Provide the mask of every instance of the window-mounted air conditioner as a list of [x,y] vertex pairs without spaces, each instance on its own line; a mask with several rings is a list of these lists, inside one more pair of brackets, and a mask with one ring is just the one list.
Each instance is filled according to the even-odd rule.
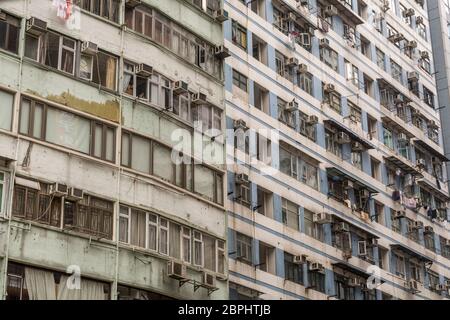
[[433,227],[429,226],[425,226],[424,229],[424,233],[425,235],[429,235],[434,233],[434,231]]
[[420,76],[419,72],[415,71],[411,72],[408,72],[408,80],[414,81],[418,81],[420,77]]
[[242,174],[236,174],[236,184],[248,184],[249,182],[249,180],[248,175],[244,174],[240,173]]
[[325,83],[324,90],[327,94],[328,93],[334,92],[336,89],[335,90],[335,85],[330,83],[326,84]]
[[241,119],[237,119],[239,120],[234,120],[234,130],[236,130],[243,129],[241,130],[246,131],[248,128],[245,121]]
[[406,216],[406,212],[403,210],[398,210],[393,212],[393,217],[394,219],[398,219],[405,218]]
[[311,116],[308,116],[307,120],[307,124],[310,125],[314,125],[318,124],[319,120],[318,116],[313,115],[309,115]]
[[214,289],[216,288],[216,276],[208,272],[203,272],[202,275],[202,285],[207,288]]
[[50,194],[56,196],[64,196],[68,195],[68,189],[69,189],[67,185],[60,183],[55,183],[51,185],[50,186]]
[[84,41],[81,46],[81,51],[83,54],[92,55],[96,55],[98,52],[98,45],[90,41]]
[[325,38],[321,38],[323,39],[320,39],[319,44],[320,47],[324,47],[328,48],[330,47],[330,43],[329,39]]
[[365,149],[362,143],[354,141],[353,143],[352,141],[351,150],[354,152],[361,152],[365,150]]
[[307,263],[307,256],[305,255],[298,255],[294,256],[294,260],[293,258],[295,264],[303,264]]
[[299,105],[297,101],[295,99],[290,102],[286,104],[285,110],[291,112],[295,111],[299,109]]
[[350,225],[348,223],[344,222],[339,222],[334,225],[333,228],[335,232],[350,232]]
[[324,14],[326,17],[330,17],[338,15],[338,11],[336,7],[333,5],[329,5],[325,7]]
[[149,78],[153,73],[153,67],[143,63],[136,65],[135,69],[135,73],[139,76]]
[[179,280],[185,280],[187,276],[187,270],[186,265],[183,264],[179,262],[173,261],[169,261],[167,264],[167,271],[168,277]]
[[126,0],[125,3],[126,7],[130,8],[134,8],[139,5],[141,4],[141,0]]
[[360,286],[360,283],[357,277],[350,277],[349,279],[348,277],[347,284],[350,287],[354,287],[352,288]]
[[358,241],[358,256],[361,257],[366,257],[368,254],[367,250],[368,246],[366,241],[362,240],[364,241]]
[[231,56],[230,52],[229,54],[229,49],[222,45],[218,45],[220,46],[216,46],[214,52],[216,57],[220,59],[224,59]]
[[414,221],[413,224],[413,229],[418,230],[423,229],[424,227],[424,225],[422,221]]
[[303,64],[299,64],[298,67],[297,72],[301,74],[304,74],[308,72],[308,67],[307,65],[302,63]]
[[351,140],[348,134],[344,132],[340,132],[337,134],[336,141],[339,144],[346,144],[351,142]]
[[313,216],[313,222],[319,224],[327,224],[332,222],[332,218],[330,214],[323,212],[319,213],[315,213]]
[[215,20],[221,23],[222,23],[228,20],[229,18],[228,12],[223,9],[215,10],[213,16]]
[[188,92],[188,83],[180,80],[174,83],[173,91],[177,94],[184,93]]
[[26,32],[27,32],[36,36],[40,36],[42,34],[47,32],[47,22],[46,22],[35,17],[32,17],[26,21]]
[[198,93],[194,93],[192,96],[192,100],[191,102],[195,104],[203,104],[207,102],[207,98],[206,94],[199,92]]
[[83,200],[84,196],[84,191],[81,189],[75,188],[71,187],[73,188],[69,188],[68,195],[67,194],[67,199],[73,201],[79,201]]
[[426,160],[421,158],[417,160],[417,167],[421,168],[422,169],[426,167]]
[[320,263],[316,262],[312,262],[314,263],[311,263],[309,267],[309,271],[314,272],[323,272],[324,270],[324,266]]
[[412,8],[408,8],[410,9],[405,10],[402,15],[404,16],[402,17],[411,17],[415,15],[415,10]]
[[291,57],[286,59],[286,66],[291,67],[297,66],[299,63],[298,59],[294,57]]

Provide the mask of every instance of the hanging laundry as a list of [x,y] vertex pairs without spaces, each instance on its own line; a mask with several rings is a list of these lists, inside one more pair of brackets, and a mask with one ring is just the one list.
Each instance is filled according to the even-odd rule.
[[402,198],[402,204],[406,207],[410,209],[411,209],[415,210],[417,207],[417,202],[416,198],[412,197],[413,198],[408,197],[405,195],[403,195]]

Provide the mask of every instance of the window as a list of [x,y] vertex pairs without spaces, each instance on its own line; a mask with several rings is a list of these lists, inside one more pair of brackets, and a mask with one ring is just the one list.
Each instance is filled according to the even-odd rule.
[[6,50],[16,54],[18,53],[18,49],[20,29],[20,20],[7,14],[6,15],[4,20],[0,20],[0,49]]
[[434,252],[436,251],[435,245],[434,232],[433,233],[429,233],[425,234],[424,232],[424,237],[425,247],[430,250]]
[[14,106],[14,95],[11,93],[4,91],[0,90],[0,115],[1,113],[0,122],[0,129],[11,131],[12,127],[12,118]]
[[313,95],[313,75],[310,73],[298,73],[298,84],[301,89],[307,93],[311,95]]
[[321,61],[325,63],[328,66],[335,71],[339,73],[338,54],[337,52],[333,50],[326,47],[322,47],[320,50],[320,57]]
[[396,254],[393,254],[395,262],[395,274],[400,277],[403,278],[407,277],[406,276],[405,267],[405,261],[404,257]]
[[303,112],[299,111],[300,128],[300,134],[315,142],[316,140],[316,125],[309,122],[309,116]]
[[291,151],[285,148],[280,147],[279,151],[279,155],[280,171],[296,179],[317,190],[318,188],[318,170],[317,165],[312,163],[311,160],[306,155],[302,154],[298,156]]
[[391,75],[393,78],[401,83],[402,83],[403,79],[402,72],[402,67],[394,61],[391,58]]
[[237,87],[246,92],[247,92],[247,77],[235,70],[233,70],[233,84]]
[[356,300],[355,289],[354,287],[349,286],[349,278],[335,273],[334,277],[335,279],[335,287],[337,298],[337,299],[342,300]]
[[236,233],[236,255],[237,259],[241,260],[246,263],[251,264],[252,262],[252,239],[249,237],[245,235],[240,233]]
[[83,9],[91,13],[107,19],[113,22],[118,23],[119,20],[120,0],[75,0],[75,4],[79,6]]
[[0,216],[4,216],[6,212],[5,204],[6,196],[6,175],[4,172],[0,171]]
[[284,198],[282,198],[282,223],[289,227],[296,230],[299,230],[299,206],[296,204]]
[[192,263],[214,272],[224,273],[225,269],[224,241],[218,239],[174,222],[153,213],[121,205],[120,209],[119,232],[119,241],[130,245],[157,252],[188,264]]
[[318,272],[309,272],[308,275],[308,281],[309,287],[313,288],[315,290],[320,292],[325,293],[325,274]]
[[295,129],[296,123],[295,111],[291,110],[293,109],[288,108],[288,103],[282,99],[278,97],[277,99],[278,115],[278,120],[283,123],[292,128]]
[[323,97],[324,97],[323,101],[326,105],[327,103],[329,107],[338,113],[341,114],[341,108],[342,110],[341,103],[341,96],[339,93],[335,92],[325,92],[325,90],[323,90]]
[[303,274],[304,276],[303,269],[303,264],[294,263],[294,257],[293,255],[286,252],[284,252],[284,263],[285,275],[285,279],[293,282],[299,284],[303,285],[304,283]]
[[433,291],[437,291],[436,288],[440,283],[439,275],[436,273],[430,270],[428,270],[429,284],[429,289]]
[[448,259],[450,259],[450,246],[448,244],[448,240],[445,238],[441,236],[439,237],[440,239],[441,255],[444,257]]
[[393,138],[392,131],[389,129],[383,126],[383,141],[384,145],[391,149],[393,149],[394,148],[393,143]]
[[257,189],[257,201],[258,199],[257,208],[257,212],[268,217],[272,217],[273,213],[273,194],[270,192],[258,186]]
[[325,139],[326,149],[329,153],[330,152],[340,158],[342,158],[342,146],[339,142],[338,144],[337,134],[334,130],[327,128],[325,130]]
[[372,178],[377,179],[375,180],[381,181],[380,161],[376,160],[376,159],[371,157],[370,159],[371,161],[371,174]]
[[114,209],[114,205],[112,202],[90,196],[86,196],[79,202],[73,202],[66,199],[64,203],[64,228],[83,233],[89,234],[94,236],[108,239],[112,239],[112,234]]
[[115,128],[99,122],[95,120],[91,120],[72,113],[60,110],[40,102],[23,97],[20,112],[19,129],[19,133],[84,153],[103,160],[115,162]]
[[311,210],[304,209],[304,228],[305,234],[311,237],[323,242],[324,240],[324,235],[323,228],[321,225],[314,222],[314,214]]
[[232,40],[234,44],[245,50],[247,49],[247,32],[246,28],[240,25],[240,24],[233,20],[232,25]]
[[410,273],[411,279],[413,279],[417,281],[422,282],[421,272],[421,268],[419,264],[415,262],[410,261]]
[[423,94],[425,103],[432,108],[434,108],[435,103],[434,100],[434,95],[432,91],[425,87],[423,87]]
[[[100,51],[94,56],[79,53],[77,47],[77,42],[72,39],[53,32],[47,32],[38,37],[27,33],[25,43],[25,56],[53,68],[69,74],[78,76],[79,78],[87,80],[99,85],[106,89],[114,91],[117,89],[117,57],[111,55]],[[80,60],[77,66],[76,62],[78,55]]]
[[346,77],[347,80],[355,86],[359,88],[359,81],[360,83],[359,76],[359,69],[348,61],[345,61]]

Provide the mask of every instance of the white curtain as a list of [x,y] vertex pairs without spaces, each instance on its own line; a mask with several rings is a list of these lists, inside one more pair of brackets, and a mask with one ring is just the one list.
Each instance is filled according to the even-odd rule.
[[25,268],[25,280],[30,300],[56,300],[56,288],[53,273],[36,269],[30,268]]
[[70,279],[66,276],[61,276],[58,293],[58,300],[105,300],[106,298],[104,292],[104,286],[102,283],[94,281],[82,279],[80,283],[80,289],[71,289],[67,287],[67,280]]
[[0,118],[0,128],[3,129],[7,130],[11,130],[11,126],[12,116],[14,97],[12,94],[2,91],[0,91],[0,114],[3,114]]

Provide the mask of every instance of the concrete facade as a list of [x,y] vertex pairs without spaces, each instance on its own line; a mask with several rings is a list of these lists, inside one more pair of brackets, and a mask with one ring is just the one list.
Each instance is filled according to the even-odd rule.
[[[448,299],[450,273],[448,192],[442,136],[438,107],[427,1],[362,1],[226,0],[224,6],[231,18],[224,24],[225,44],[233,55],[225,61],[227,128],[249,132],[241,140],[230,137],[227,143],[227,158],[239,160],[228,168],[228,187],[230,299],[344,299],[355,300],[426,299]],[[276,174],[265,174],[268,168],[280,169]],[[271,130],[279,133],[279,140],[270,135]]]
[[[76,1],[68,20],[59,17],[52,1],[1,0],[0,90],[2,111],[0,135],[0,213],[0,297],[4,299],[51,298],[53,293],[41,293],[30,283],[45,278],[48,286],[57,288],[56,297],[65,297],[63,276],[81,281],[81,297],[88,296],[101,285],[104,291],[92,297],[110,299],[168,299],[228,299],[226,250],[227,220],[223,204],[224,192],[223,139],[212,139],[206,129],[222,130],[224,126],[222,61],[214,55],[214,47],[222,44],[222,26],[213,16],[219,1],[137,1],[104,1],[100,2]],[[172,134],[179,130],[189,137],[197,136],[205,145],[213,140],[216,153],[209,161],[193,153],[193,138],[184,143],[184,164],[173,165],[170,152],[180,139]],[[169,261],[185,264],[186,270],[182,277],[168,276]],[[196,115],[207,121],[203,128],[193,128]],[[46,30],[38,29],[39,21],[47,23]],[[175,81],[182,81],[189,87],[176,87]],[[37,270],[45,270],[45,274],[33,279]],[[71,194],[70,190],[84,192],[84,196]],[[82,47],[89,42],[98,49]],[[38,18],[30,29],[30,18]]]

